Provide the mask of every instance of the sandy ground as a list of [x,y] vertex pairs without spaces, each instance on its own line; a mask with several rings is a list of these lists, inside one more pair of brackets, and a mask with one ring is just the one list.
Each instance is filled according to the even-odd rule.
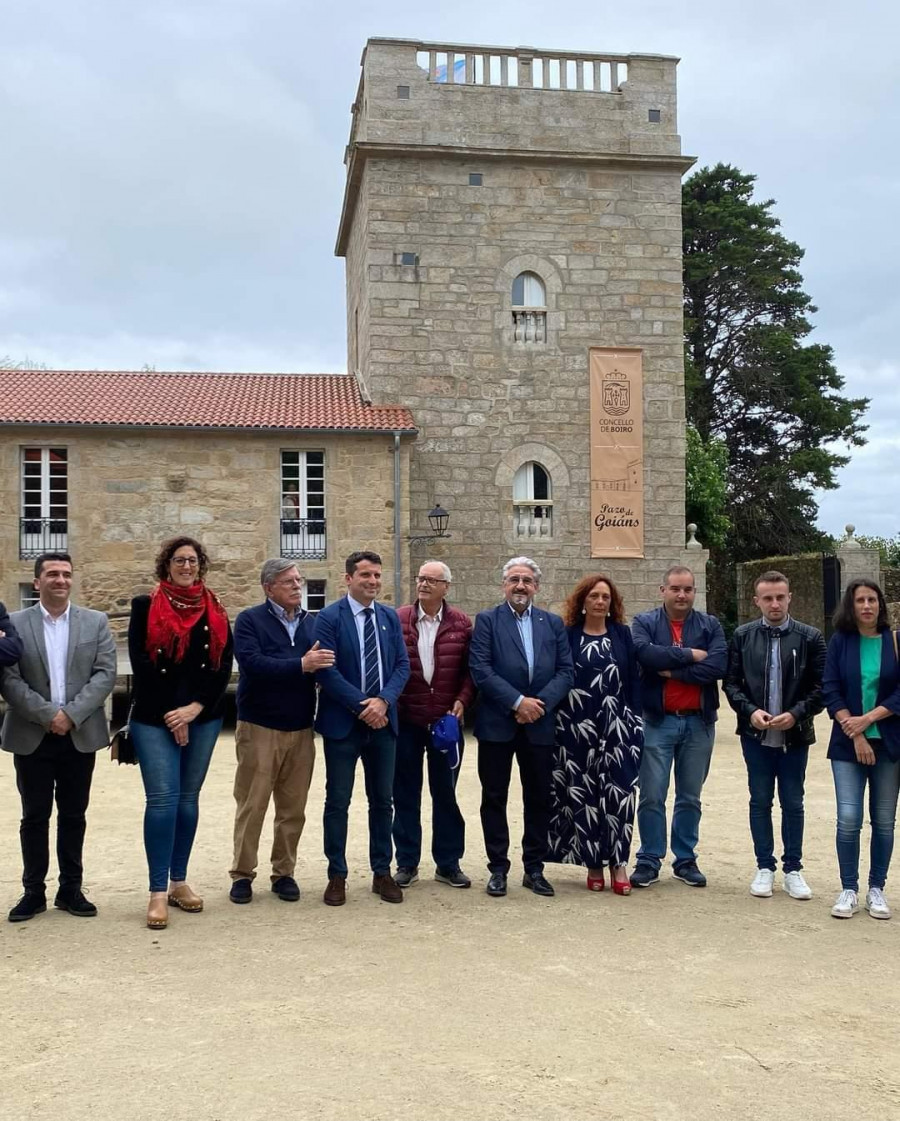
[[[874,922],[863,912],[847,923],[828,915],[837,888],[831,774],[820,746],[811,765],[807,798],[807,874],[816,894],[812,902],[794,902],[779,889],[770,900],[753,900],[746,890],[753,873],[743,765],[729,720],[722,725],[706,793],[700,854],[709,889],[690,889],[666,874],[657,886],[626,898],[587,894],[579,869],[549,867],[557,898],[544,901],[523,890],[514,874],[507,899],[489,899],[477,813],[478,793],[474,749],[465,760],[459,786],[471,841],[465,866],[475,880],[472,891],[453,890],[430,880],[430,862],[402,906],[384,904],[369,891],[362,784],[352,810],[348,906],[333,910],[322,905],[321,805],[324,767],[318,767],[298,873],[304,898],[291,906],[263,890],[249,907],[228,902],[233,740],[223,735],[203,797],[191,881],[207,898],[203,915],[172,914],[169,930],[153,934],[143,926],[142,795],[137,771],[98,760],[88,832],[86,885],[101,914],[87,921],[53,910],[25,924],[0,926],[2,1037],[0,1041],[0,1117],[232,1121],[282,1117],[344,1119],[859,1118],[900,1118],[899,1000],[900,921]],[[0,888],[10,905],[19,894],[18,802],[10,756],[0,759]]]

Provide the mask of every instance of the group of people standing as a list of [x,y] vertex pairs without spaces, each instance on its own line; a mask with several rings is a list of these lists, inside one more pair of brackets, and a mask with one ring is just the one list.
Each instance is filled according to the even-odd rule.
[[[314,728],[323,739],[326,774],[324,841],[328,879],[322,900],[332,907],[346,903],[348,814],[358,761],[363,760],[373,893],[398,904],[418,877],[422,853],[421,799],[426,770],[433,808],[431,845],[436,880],[456,889],[471,887],[463,868],[466,826],[455,796],[467,716],[473,706],[489,896],[506,896],[511,865],[507,805],[513,759],[518,767],[523,793],[522,885],[538,896],[553,896],[544,865],[563,862],[585,867],[587,889],[624,895],[656,883],[669,846],[674,876],[691,887],[707,885],[697,862],[702,790],[712,758],[720,681],[737,718],[750,791],[750,827],[757,867],[750,894],[771,897],[777,868],[772,813],[775,790],[781,805],[783,887],[796,900],[813,895],[802,873],[805,774],[815,715],[826,707],[834,722],[829,748],[837,801],[837,850],[842,888],[831,914],[848,919],[859,909],[859,848],[866,788],[872,825],[866,910],[875,918],[890,918],[884,887],[891,855],[900,777],[900,656],[880,587],[856,580],[844,592],[828,648],[820,631],[791,618],[789,580],[772,570],[755,581],[758,620],[737,628],[729,645],[717,619],[694,608],[694,574],[681,565],[664,573],[660,606],[626,624],[623,600],[608,574],[585,575],[566,601],[563,618],[536,606],[542,571],[529,557],[514,557],[502,568],[502,602],[471,619],[448,602],[452,576],[444,562],[428,561],[418,571],[415,602],[395,610],[380,603],[382,559],[367,549],[349,555],[345,564],[346,595],[313,617],[301,607],[303,578],[291,559],[267,560],[260,573],[264,602],[239,613],[232,630],[224,607],[205,581],[209,560],[201,542],[179,535],[160,547],[153,593],[133,599],[128,638],[133,684],[129,722],[145,790],[144,840],[149,870],[148,928],[166,928],[170,907],[199,913],[204,901],[186,882],[201,789],[219,732],[234,659],[238,661],[234,840],[230,898],[236,905],[252,903],[261,831],[270,802],[275,804],[270,890],[287,903],[301,897],[294,873],[315,759]],[[13,754],[22,807],[23,896],[8,914],[11,922],[25,921],[46,910],[50,815],[56,800],[59,886],[54,905],[80,917],[98,913],[83,892],[82,848],[95,752],[109,742],[104,706],[116,679],[116,651],[106,616],[71,604],[72,562],[67,554],[47,553],[34,564],[39,603],[10,617],[0,605],[0,690],[8,705],[1,746]],[[627,873],[636,815],[641,841],[633,871]],[[666,800],[674,772],[672,830],[667,829]]]

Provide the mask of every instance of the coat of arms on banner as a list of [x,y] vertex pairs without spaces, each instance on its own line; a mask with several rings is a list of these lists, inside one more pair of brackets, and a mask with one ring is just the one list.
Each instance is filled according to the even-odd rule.
[[605,373],[602,388],[602,407],[609,416],[622,416],[628,412],[631,404],[630,397],[630,384],[627,376],[616,369]]

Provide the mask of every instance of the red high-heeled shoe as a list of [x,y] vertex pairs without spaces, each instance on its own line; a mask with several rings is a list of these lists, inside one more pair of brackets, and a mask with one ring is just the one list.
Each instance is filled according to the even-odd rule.
[[587,880],[587,888],[589,891],[600,892],[604,890],[605,884],[603,869],[601,867],[599,877],[595,877],[588,873]]
[[616,880],[615,869],[611,869],[611,886],[614,893],[622,896],[626,896],[632,894],[632,888],[626,869],[625,874],[625,880]]

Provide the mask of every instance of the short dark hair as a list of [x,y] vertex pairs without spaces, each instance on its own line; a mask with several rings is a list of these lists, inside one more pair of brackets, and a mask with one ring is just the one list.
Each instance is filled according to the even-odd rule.
[[44,563],[52,561],[68,562],[74,569],[71,556],[67,552],[49,551],[40,554],[35,560],[34,565],[34,578],[37,579],[40,577]]
[[883,592],[877,582],[867,579],[860,578],[850,582],[844,592],[833,616],[833,625],[835,629],[844,633],[855,633],[859,630],[854,609],[855,592],[861,588],[868,588],[876,593],[879,606],[876,627],[879,632],[889,628],[889,623],[887,606]]
[[790,582],[787,576],[776,570],[768,570],[756,578],[754,582],[754,594],[761,583],[785,583],[790,591]]
[[690,575],[694,578],[694,572],[688,567],[681,564],[670,565],[664,573],[662,579],[662,586],[665,586],[670,576],[675,574],[686,573]]
[[203,579],[208,570],[209,562],[208,555],[200,542],[189,536],[181,535],[165,540],[161,545],[155,561],[155,575],[160,581],[169,579],[169,564],[175,552],[180,548],[186,546],[190,547],[196,552],[198,559],[198,579]]
[[347,575],[353,575],[357,566],[360,562],[367,561],[381,567],[383,562],[381,556],[375,552],[370,550],[360,550],[352,553],[346,558],[345,565],[345,571]]
[[574,626],[579,621],[586,598],[590,591],[600,582],[605,582],[610,590],[610,607],[608,615],[608,621],[621,624],[625,622],[623,601],[621,595],[612,579],[602,572],[585,576],[575,587],[565,603],[562,614],[566,626]]

